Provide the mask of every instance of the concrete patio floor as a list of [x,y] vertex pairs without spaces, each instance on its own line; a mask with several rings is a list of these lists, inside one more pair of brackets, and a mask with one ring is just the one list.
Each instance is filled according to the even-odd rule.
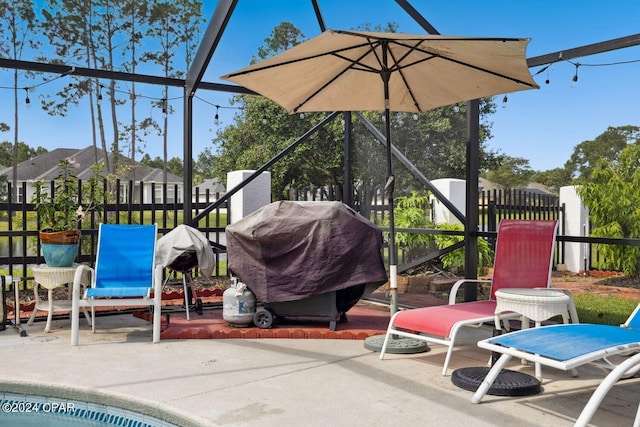
[[[130,314],[99,317],[94,335],[81,318],[80,347],[70,347],[69,319],[55,319],[50,333],[44,333],[44,322],[39,321],[31,326],[22,325],[29,335],[22,338],[12,327],[0,333],[0,354],[2,358],[0,392],[21,392],[27,388],[59,397],[93,400],[116,406],[125,406],[185,425],[282,426],[385,426],[390,425],[453,426],[571,426],[605,372],[596,367],[581,367],[577,378],[550,368],[543,368],[543,393],[526,397],[505,397],[487,396],[479,406],[470,402],[472,393],[454,386],[450,377],[440,375],[445,352],[443,346],[432,346],[430,352],[411,355],[390,355],[381,361],[378,354],[365,349],[361,339],[209,339],[167,340],[151,344],[151,324]],[[634,378],[616,385],[592,420],[594,426],[631,426],[640,400],[640,379]],[[490,328],[466,329],[452,358],[451,369],[486,365],[489,355],[475,345],[478,340],[490,336]],[[534,368],[514,363],[509,368],[532,373]]]

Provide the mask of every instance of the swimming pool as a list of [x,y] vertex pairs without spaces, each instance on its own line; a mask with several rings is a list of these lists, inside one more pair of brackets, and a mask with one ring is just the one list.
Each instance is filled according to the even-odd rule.
[[79,389],[49,384],[21,383],[8,383],[2,382],[0,386],[0,427],[38,427],[42,426],[59,427],[84,426],[91,427],[117,426],[128,427],[156,427],[201,426],[209,423],[168,408],[161,408],[156,404],[135,398],[93,390]]

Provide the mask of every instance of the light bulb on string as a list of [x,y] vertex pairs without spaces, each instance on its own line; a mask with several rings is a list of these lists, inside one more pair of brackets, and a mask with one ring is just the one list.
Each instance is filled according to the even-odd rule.
[[30,99],[28,93],[30,88],[26,87],[28,88],[24,88],[26,93],[25,103],[28,110],[29,109],[31,108]]
[[546,72],[547,76],[546,77],[545,84],[549,85],[548,84],[550,83],[549,70],[550,67],[547,67]]
[[219,105],[215,105],[216,109],[216,112],[214,118],[214,123],[215,125],[219,125],[219,110],[220,106]]
[[304,113],[300,113],[299,116],[300,119],[304,119],[305,118],[305,114]]
[[262,123],[263,125],[267,125],[268,123],[268,121],[266,115],[263,115],[262,119]]
[[413,118],[414,121],[417,121],[419,117],[418,114],[413,114],[412,118]]
[[578,67],[581,65],[578,63],[576,63],[575,66],[576,67],[575,74],[572,79],[572,81],[570,85],[571,88],[575,88],[577,86],[578,78]]
[[506,108],[507,107],[508,99],[507,95],[505,94],[502,101],[502,108]]
[[162,101],[162,110],[163,118],[166,118],[167,116],[167,98],[163,98]]
[[458,106],[457,104],[453,106],[453,111],[456,113],[460,112],[460,109],[459,104]]

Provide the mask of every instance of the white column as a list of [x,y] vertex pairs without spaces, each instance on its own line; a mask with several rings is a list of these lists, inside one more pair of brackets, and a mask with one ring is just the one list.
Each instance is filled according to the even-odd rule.
[[[230,202],[230,223],[236,222],[261,207],[271,203],[271,177],[270,172],[265,171],[231,197]],[[229,191],[241,183],[255,173],[255,171],[249,170],[230,171],[227,175],[227,191]]]
[[[431,181],[431,184],[441,193],[464,215],[466,211],[466,181],[461,179],[437,179]],[[462,224],[455,215],[452,214],[446,206],[433,196],[430,196],[432,208],[432,221],[436,224],[441,224],[445,223],[452,224]]]
[[[564,204],[564,234],[568,236],[578,236],[583,237],[589,235],[589,213],[588,209],[582,202],[576,191],[576,186],[566,186],[560,188],[559,194],[561,207]],[[589,245],[585,243],[571,242],[564,242],[564,261],[568,271],[577,273],[585,270],[585,263],[589,258]],[[588,261],[586,267],[588,269]]]

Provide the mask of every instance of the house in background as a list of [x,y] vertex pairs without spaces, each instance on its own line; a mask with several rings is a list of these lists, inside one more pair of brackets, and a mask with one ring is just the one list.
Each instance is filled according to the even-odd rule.
[[[193,187],[192,192],[192,199],[193,203],[204,203],[208,202],[211,203],[215,201],[226,192],[225,186],[222,184],[218,178],[212,178],[210,179],[206,179],[198,185]],[[207,201],[207,190],[209,194]]]
[[[91,146],[82,149],[58,148],[18,164],[17,169],[18,202],[20,203],[24,200],[30,203],[35,189],[35,183],[42,180],[46,182],[54,180],[60,173],[59,162],[67,158],[74,159],[80,166],[76,174],[84,183],[93,176],[92,166],[96,163],[95,148]],[[135,164],[134,180],[132,190],[134,203],[163,203],[163,170],[139,164]],[[167,203],[181,203],[183,199],[183,179],[173,174],[167,173]],[[128,201],[130,188],[128,183],[131,177],[122,175],[119,189],[121,202]],[[0,171],[0,176],[5,176],[9,183],[12,179],[12,167],[2,167]],[[97,149],[99,163],[105,162],[105,151]],[[127,157],[121,156],[121,164],[130,165],[131,161]],[[109,161],[113,165],[113,155],[109,154]],[[139,200],[142,191],[142,201]]]

